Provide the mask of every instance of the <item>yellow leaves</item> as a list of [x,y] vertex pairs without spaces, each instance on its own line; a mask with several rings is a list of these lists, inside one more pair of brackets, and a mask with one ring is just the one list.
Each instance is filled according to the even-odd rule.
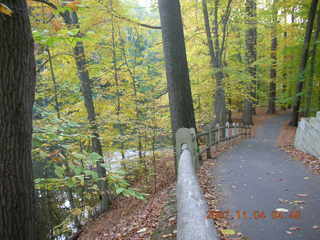
[[76,208],[72,210],[71,214],[75,216],[80,216],[82,212],[81,209],[77,208]]
[[13,12],[11,9],[4,4],[2,3],[0,3],[0,13],[2,13],[9,16],[12,16]]
[[220,230],[223,235],[235,235],[236,233],[236,231],[232,229],[222,229]]
[[78,5],[82,3],[79,1],[73,1],[71,2],[67,2],[65,6],[70,8],[74,11],[77,11],[78,9]]
[[57,32],[63,28],[63,24],[57,19],[53,19],[51,22],[55,32]]

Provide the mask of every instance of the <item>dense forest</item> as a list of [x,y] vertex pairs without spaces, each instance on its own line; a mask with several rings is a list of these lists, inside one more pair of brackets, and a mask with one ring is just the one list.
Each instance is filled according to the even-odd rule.
[[[208,124],[225,124],[233,121],[233,114],[241,114],[243,122],[248,125],[253,124],[252,118],[257,107],[265,107],[269,115],[284,110],[292,111],[291,125],[296,126],[300,117],[313,116],[320,108],[320,81],[318,45],[320,28],[320,10],[317,0],[147,0],[140,1],[125,0],[0,0],[0,232],[0,239],[8,240],[21,239],[67,239],[91,218],[109,210],[116,198],[134,198],[146,200],[161,188],[158,177],[159,160],[166,154],[171,154],[174,133],[181,127],[201,129]],[[174,161],[166,163],[166,169],[175,172]]]

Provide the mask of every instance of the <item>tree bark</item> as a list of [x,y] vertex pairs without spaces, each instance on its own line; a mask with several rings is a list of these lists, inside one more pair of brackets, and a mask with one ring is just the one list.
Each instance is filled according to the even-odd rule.
[[[288,77],[287,70],[287,65],[288,57],[286,51],[285,52],[283,58],[283,64],[282,62],[283,67],[283,71],[282,88],[282,93],[283,97],[287,95],[287,88],[288,82],[287,75]],[[288,43],[287,44],[288,38],[288,33],[286,28],[283,35],[284,47],[284,49],[287,49]],[[285,24],[286,26],[287,24],[287,10],[285,10],[284,20]],[[287,104],[283,104],[282,103],[281,110],[286,110],[287,108]]]
[[55,72],[54,73],[52,58],[51,53],[49,47],[45,50],[47,51],[49,63],[51,75],[51,79],[53,83],[54,91],[55,111],[56,110],[58,120],[59,119],[61,119],[60,106],[59,100],[58,97],[58,86],[56,81]]
[[210,58],[212,66],[213,69],[214,67],[214,62],[215,54],[214,50],[213,43],[210,26],[209,14],[208,13],[207,0],[202,0],[202,7],[204,19],[205,26],[207,39],[207,43],[208,45]]
[[[117,47],[115,35],[116,35],[115,28],[115,24],[114,15],[111,15],[112,37],[112,65],[114,74],[114,78],[116,87],[116,93],[117,101],[116,108],[117,120],[117,124],[115,127],[119,128],[120,142],[120,146],[122,158],[123,161],[125,159],[124,146],[124,142],[122,138],[123,137],[124,133],[123,125],[120,118],[121,110],[121,95],[120,84],[119,73],[117,57],[116,47]],[[112,12],[113,10],[113,0],[109,0],[109,5]],[[121,163],[125,169],[126,168],[125,164],[126,163],[122,162]]]
[[[160,15],[162,30],[163,44],[166,66],[166,72],[169,96],[172,131],[174,137],[176,132],[180,128],[196,128],[193,103],[189,75],[184,38],[184,34],[179,0],[158,0]],[[175,137],[172,138],[175,144]]]
[[304,42],[301,59],[299,70],[299,75],[296,89],[296,93],[294,101],[293,109],[292,114],[290,125],[295,126],[299,125],[298,124],[300,107],[301,103],[301,95],[303,90],[304,84],[304,78],[305,70],[306,68],[309,55],[310,41],[311,41],[312,33],[313,26],[316,13],[318,4],[318,0],[312,0],[308,16],[308,21],[306,29],[305,37]]
[[218,12],[219,10],[220,0],[214,0],[213,23],[214,48],[215,55],[214,60],[213,64],[214,64],[215,71],[216,87],[214,97],[214,107],[215,117],[214,124],[219,123],[220,125],[224,125],[226,123],[227,113],[225,96],[224,81],[224,77],[222,57],[225,49],[225,44],[227,33],[227,27],[231,10],[231,6],[232,0],[228,0],[226,11],[222,19],[222,40],[220,45],[219,35],[220,37],[219,28]]
[[249,125],[253,125],[253,121],[252,116],[254,112],[254,104],[253,99],[256,98],[256,65],[253,65],[257,58],[256,46],[257,44],[257,31],[256,22],[257,12],[256,14],[257,9],[256,0],[247,0],[246,3],[247,26],[246,35],[246,54],[247,70],[251,78],[251,80],[248,85],[247,89],[251,99],[245,99],[244,104],[244,109],[243,120],[245,124]]
[[35,208],[33,190],[32,159],[31,151],[32,149],[32,110],[34,99],[36,72],[35,74],[34,44],[28,14],[27,4],[25,0],[2,0],[1,2],[10,8],[13,12],[12,16],[8,16],[0,13],[0,27],[1,31],[0,38],[0,146],[0,240],[32,240],[37,239],[35,235]]

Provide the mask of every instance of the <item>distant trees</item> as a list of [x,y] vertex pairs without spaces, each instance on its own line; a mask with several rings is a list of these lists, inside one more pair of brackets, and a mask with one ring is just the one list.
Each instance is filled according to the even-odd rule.
[[34,44],[28,14],[27,4],[25,0],[5,0],[0,2],[13,11],[5,13],[0,12],[0,27],[1,31],[0,38],[0,146],[0,196],[1,200],[0,209],[0,239],[5,240],[32,240],[36,239],[34,232],[34,209],[31,146],[32,140],[32,109],[34,100],[35,82],[35,71]]
[[257,74],[256,59],[257,61],[257,27],[256,23],[257,13],[257,5],[256,0],[246,0],[246,7],[247,28],[245,37],[246,49],[246,58],[247,70],[251,79],[247,85],[248,90],[250,98],[245,98],[244,103],[243,120],[245,124],[249,124],[249,125],[253,124],[252,116],[254,112],[256,94]]
[[221,23],[222,27],[220,30],[219,21],[219,13],[222,9],[220,0],[215,0],[213,8],[211,12],[212,12],[212,32],[211,27],[209,14],[207,0],[202,0],[202,9],[207,40],[210,58],[210,62],[212,67],[213,76],[215,80],[216,84],[214,91],[214,97],[213,101],[214,111],[214,123],[225,124],[227,117],[227,113],[225,91],[225,74],[223,68],[225,64],[223,61],[223,57],[226,50],[227,30],[229,19],[231,12],[231,8],[232,0],[228,0],[225,12],[221,15]]
[[271,49],[270,53],[271,61],[270,78],[269,89],[269,93],[268,106],[267,113],[271,114],[275,114],[276,112],[276,102],[277,84],[276,79],[277,81],[277,56],[278,40],[277,33],[278,15],[277,0],[273,0],[272,7],[272,13],[271,34]]

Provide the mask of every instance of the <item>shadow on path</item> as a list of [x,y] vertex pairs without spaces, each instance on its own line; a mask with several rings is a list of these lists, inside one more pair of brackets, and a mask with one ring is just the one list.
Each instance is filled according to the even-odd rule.
[[[314,175],[304,167],[302,163],[293,159],[288,155],[276,146],[277,138],[280,133],[281,127],[288,118],[288,115],[281,115],[265,121],[263,125],[257,129],[257,133],[255,138],[243,141],[237,145],[230,151],[222,155],[217,159],[218,165],[213,171],[218,185],[223,195],[223,200],[220,205],[220,209],[225,211],[230,210],[230,216],[237,216],[237,211],[241,211],[240,218],[231,220],[232,228],[242,233],[251,240],[320,240],[320,231],[312,227],[316,225],[320,226],[320,176]],[[283,213],[284,219],[274,219],[272,215],[274,210],[279,208],[288,209],[288,213]],[[254,219],[254,211],[264,212],[266,218],[262,219]],[[294,213],[300,210],[301,216],[297,218],[289,218],[290,214]],[[292,227],[298,227],[302,230],[288,230]],[[243,211],[247,213],[249,218],[245,219]],[[309,196],[297,196],[297,194],[306,194]],[[305,201],[301,204],[292,201]]]

